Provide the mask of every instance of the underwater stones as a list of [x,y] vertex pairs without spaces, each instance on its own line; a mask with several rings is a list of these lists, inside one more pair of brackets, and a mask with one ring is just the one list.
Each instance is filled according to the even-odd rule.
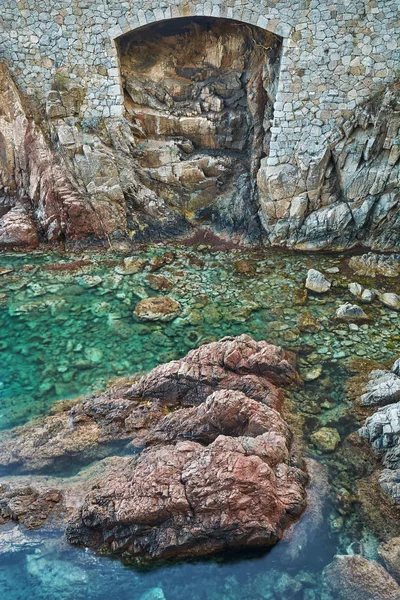
[[174,284],[168,277],[161,275],[156,275],[151,273],[146,276],[146,282],[148,286],[152,289],[156,291],[168,291],[172,288]]
[[341,440],[339,433],[336,429],[328,427],[323,427],[311,435],[311,441],[320,451],[325,452],[334,452]]
[[154,587],[156,588],[152,588],[144,593],[140,598],[140,600],[166,600],[165,597],[163,590],[159,587]]
[[386,542],[381,543],[378,548],[378,553],[381,558],[384,562],[386,568],[395,580],[400,584],[400,537],[396,537]]
[[330,591],[340,600],[398,600],[400,596],[400,586],[380,564],[358,555],[350,556],[337,555],[332,563],[327,566],[324,571],[324,577]]
[[361,301],[367,303],[371,303],[377,295],[376,291],[371,289],[363,288],[360,284],[353,282],[348,285],[348,288],[351,293]]
[[387,277],[397,277],[400,273],[400,257],[394,254],[389,256],[381,255],[370,252],[370,253],[359,256],[353,256],[349,261],[349,267],[359,275],[374,277],[381,275]]
[[78,281],[79,285],[87,289],[93,288],[99,286],[103,281],[103,280],[100,276],[94,275],[84,275],[80,277],[79,277],[77,281]]
[[103,356],[103,351],[99,348],[93,347],[89,347],[84,350],[85,357],[91,362],[97,363],[101,362],[101,360]]
[[369,318],[362,308],[357,305],[354,305],[350,303],[345,303],[338,308],[336,312],[336,319],[341,321],[352,322],[364,322],[369,321]]
[[383,304],[389,308],[394,309],[392,310],[400,311],[400,297],[398,294],[392,293],[378,293],[378,298],[382,304]]
[[294,305],[305,306],[307,303],[308,298],[308,294],[307,289],[295,289],[293,293],[293,301]]
[[304,380],[307,381],[313,381],[317,379],[322,375],[322,371],[323,371],[321,366],[316,366],[316,367],[306,370],[304,376]]
[[146,321],[170,321],[177,317],[181,312],[182,308],[179,302],[167,296],[161,296],[157,297],[152,297],[141,300],[136,306],[134,310],[134,315],[141,320]]
[[234,262],[233,265],[234,271],[239,274],[242,274],[250,276],[254,276],[256,273],[256,263],[253,261],[245,259],[241,259],[239,260]]
[[170,251],[165,251],[162,255],[158,255],[153,258],[148,262],[147,269],[151,272],[158,270],[164,266],[172,264],[174,261],[176,256],[174,252]]
[[330,290],[331,286],[331,282],[320,272],[314,269],[310,269],[308,272],[306,281],[305,285],[308,290],[315,292],[320,294],[325,293]]
[[120,275],[128,275],[135,274],[143,270],[145,266],[145,261],[141,259],[137,259],[133,257],[126,257],[123,261],[123,265],[121,266],[119,265],[115,267],[115,272]]
[[353,283],[348,284],[348,288],[351,293],[358,298],[361,298],[363,287],[359,284],[355,282],[351,282]]
[[301,313],[298,323],[298,330],[313,333],[318,332],[321,328],[321,326],[317,319],[310,313]]

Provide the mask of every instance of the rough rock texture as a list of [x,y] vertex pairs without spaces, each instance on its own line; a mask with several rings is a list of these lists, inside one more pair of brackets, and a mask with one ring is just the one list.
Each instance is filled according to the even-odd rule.
[[381,543],[378,548],[379,555],[384,562],[387,569],[397,582],[400,583],[400,537],[393,538],[385,543]]
[[310,269],[308,272],[305,287],[310,290],[319,293],[324,293],[328,291],[331,287],[331,283],[323,274],[318,271],[314,269]]
[[396,277],[400,275],[400,258],[398,255],[394,254],[388,256],[377,254],[371,253],[358,256],[353,256],[349,261],[349,267],[357,274],[362,276],[377,277],[375,276]]
[[91,396],[76,404],[69,402],[60,405],[60,410],[47,418],[24,426],[3,435],[3,442],[0,446],[0,468],[14,472],[53,470],[67,466],[70,459],[87,461],[102,455],[103,446],[119,440],[132,440],[140,447],[149,430],[169,411],[184,406],[198,405],[215,391],[227,389],[240,391],[250,398],[279,411],[283,400],[283,387],[301,382],[294,366],[294,356],[281,348],[262,342],[256,342],[246,335],[235,338],[226,338],[191,351],[186,357],[157,367],[133,384],[128,381],[101,394]]
[[57,490],[48,490],[42,493],[30,487],[12,487],[5,485],[0,485],[0,524],[10,520],[17,522],[23,523],[26,528],[33,529],[40,527],[53,511],[60,506],[62,499],[62,494]]
[[[132,459],[121,459],[121,466],[106,480],[99,482],[86,498],[80,514],[70,521],[66,535],[72,543],[101,547],[105,545],[114,551],[123,551],[135,556],[159,558],[177,555],[208,554],[228,547],[270,545],[280,539],[284,528],[301,513],[305,505],[304,490],[305,475],[299,468],[289,466],[288,430],[278,413],[236,391],[223,390],[212,394],[200,408],[184,409],[164,419],[152,441],[158,444]],[[187,438],[200,441],[178,441]],[[165,446],[165,440],[176,444]]]
[[[361,396],[361,403],[365,405],[381,406],[378,411],[366,419],[364,426],[360,429],[359,434],[370,444],[372,449],[385,467],[379,477],[379,485],[385,496],[396,506],[400,506],[400,400],[400,390],[399,386],[400,378],[394,371],[373,371],[370,376],[370,380],[367,386],[367,393]],[[397,360],[393,367],[397,372]]]
[[[249,2],[243,7],[220,7],[260,28],[241,23],[193,17],[204,14],[208,4],[176,6],[180,17],[192,15],[190,19],[171,20],[171,10],[119,6],[98,8],[95,18],[89,6],[77,9],[80,15],[68,15],[65,31],[53,19],[65,20],[62,12],[49,17],[46,6],[30,15],[28,24],[15,21],[15,9],[9,6],[7,22],[14,34],[3,36],[0,53],[4,55],[20,81],[32,78],[27,88],[41,128],[25,112],[15,86],[2,78],[8,107],[0,122],[1,170],[2,212],[18,209],[0,224],[0,246],[35,246],[41,240],[53,243],[100,243],[128,246],[133,242],[195,236],[200,229],[236,243],[260,243],[304,249],[340,249],[361,245],[381,250],[399,249],[399,147],[398,143],[400,87],[396,79],[395,35],[384,41],[388,26],[375,16],[388,13],[392,27],[396,22],[388,2],[381,0],[376,12],[366,11],[361,20],[369,23],[359,30],[360,12],[358,5],[346,6],[346,19],[332,17],[321,35],[315,35],[315,18],[322,22],[331,11],[330,5],[314,14],[287,0],[279,0],[272,6]],[[40,36],[21,32],[37,20],[39,14],[58,30]],[[65,64],[58,66],[48,57],[50,40],[55,46],[57,56],[65,55]],[[373,32],[376,48],[360,40],[367,30]],[[340,38],[347,41],[338,49],[332,23],[341,30]],[[32,94],[33,87],[46,103],[47,115]],[[293,20],[293,27],[273,16],[274,10]],[[77,42],[84,30],[93,27],[101,29]],[[131,26],[125,18],[125,12],[136,12]],[[376,62],[387,50],[386,67]],[[329,29],[332,47],[321,39]],[[17,55],[32,66],[18,67]],[[162,23],[140,30],[148,20]],[[40,78],[45,77],[45,89],[37,89]],[[84,58],[80,54],[81,45],[89,45]],[[296,53],[283,51],[290,44],[297,48]],[[119,62],[113,41],[118,36]],[[108,25],[115,18],[115,30]],[[94,45],[100,55],[93,56]]]
[[146,30],[125,36],[120,41],[121,66],[127,111],[138,139],[138,146],[133,155],[138,165],[139,178],[155,197],[175,213],[177,223],[199,226],[208,226],[220,233],[230,234],[233,238],[257,241],[260,235],[256,181],[260,161],[269,151],[270,128],[281,47],[277,37],[245,24],[189,19],[172,23],[166,22],[154,27],[151,34]]
[[400,596],[400,587],[390,575],[379,563],[365,559],[361,556],[356,555],[354,556],[336,556],[333,562],[325,568],[324,573],[325,579],[334,597],[343,600],[397,600]]
[[72,241],[105,237],[118,229],[124,218],[116,199],[104,202],[91,190],[85,189],[73,180],[61,151],[54,146],[24,108],[22,100],[4,65],[0,65],[0,90],[2,101],[0,123],[0,247],[37,247],[39,240],[56,243],[63,242],[66,238]]
[[[62,469],[71,456],[98,457],[100,442],[132,441],[146,448],[133,456],[114,457],[106,472],[100,475],[88,491],[87,481],[80,497],[62,488],[68,509],[67,538],[72,543],[148,559],[207,554],[228,548],[248,546],[270,546],[281,538],[286,527],[300,516],[305,507],[307,474],[289,428],[278,411],[283,392],[277,388],[300,383],[291,356],[279,348],[244,336],[227,338],[192,351],[183,359],[158,367],[129,387],[120,387],[99,396],[92,396],[44,420],[14,431],[0,446],[0,462],[3,467],[37,470]],[[18,491],[22,516],[33,511],[32,503],[41,499],[40,494]],[[4,490],[5,515],[16,513],[8,492]]]
[[364,322],[369,320],[369,318],[362,308],[357,305],[353,305],[349,303],[345,303],[338,308],[336,312],[336,318],[341,321],[356,322]]
[[397,138],[399,126],[400,86],[397,82],[371,99],[364,106],[360,106],[334,130],[325,142],[305,140],[299,144],[296,150],[296,164],[271,166],[265,158],[258,173],[258,182],[263,222],[270,242],[276,245],[285,245],[299,249],[346,248],[356,246],[360,244],[381,250],[399,248],[400,219],[399,214],[399,188],[400,165]]

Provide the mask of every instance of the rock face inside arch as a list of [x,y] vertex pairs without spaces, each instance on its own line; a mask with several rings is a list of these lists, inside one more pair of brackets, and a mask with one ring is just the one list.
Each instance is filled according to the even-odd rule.
[[120,63],[127,111],[138,140],[134,153],[141,185],[148,189],[155,205],[164,204],[175,214],[177,227],[187,233],[193,227],[204,227],[238,241],[256,241],[260,236],[258,197],[256,179],[261,159],[268,155],[271,122],[280,61],[281,43],[279,38],[258,28],[222,19],[191,18],[159,23],[124,36],[119,41]]

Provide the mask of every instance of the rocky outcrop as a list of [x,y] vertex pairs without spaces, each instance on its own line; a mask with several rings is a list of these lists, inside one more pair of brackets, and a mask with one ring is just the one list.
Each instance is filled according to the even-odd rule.
[[0,230],[0,247],[37,247],[39,240],[54,243],[62,242],[66,239],[74,241],[104,238],[119,229],[119,221],[123,221],[124,213],[118,214],[116,201],[103,205],[98,202],[94,194],[84,189],[73,179],[63,158],[25,108],[22,100],[4,65],[0,65],[0,89],[2,100],[2,112],[0,116],[0,201],[1,205]]
[[385,467],[379,477],[379,485],[385,496],[396,506],[400,506],[400,390],[399,386],[400,377],[397,373],[398,367],[398,360],[393,367],[393,371],[373,371],[370,376],[370,380],[367,385],[367,392],[361,396],[361,403],[368,406],[382,406],[372,416],[368,417],[364,425],[359,432],[360,436],[369,443],[373,451]]
[[229,389],[241,392],[251,399],[277,410],[281,407],[284,396],[283,388],[292,385],[298,385],[301,381],[294,367],[294,356],[281,348],[262,342],[256,342],[246,335],[235,338],[227,338],[202,346],[190,352],[182,359],[158,366],[134,383],[129,380],[112,387],[104,393],[90,396],[77,403],[61,403],[59,411],[43,420],[28,424],[3,435],[3,441],[0,447],[0,470],[15,472],[50,471],[63,470],[72,458],[78,462],[87,462],[111,452],[106,447],[118,441],[131,442],[138,447],[142,447],[149,432],[164,417],[165,413],[186,406],[199,405],[216,391]]
[[335,598],[342,600],[397,600],[400,596],[400,587],[385,569],[377,562],[365,559],[361,556],[355,555],[353,556],[336,556],[333,562],[324,569],[324,576],[329,588]]
[[344,118],[327,138],[314,141],[307,139],[299,142],[296,151],[296,164],[270,165],[267,158],[263,159],[258,177],[262,221],[270,243],[301,249],[341,249],[362,245],[382,250],[399,249],[399,186],[400,168],[397,138],[399,127],[400,85],[395,83],[358,108],[348,117]]
[[158,24],[151,29],[123,36],[119,42],[126,108],[139,143],[133,154],[137,162],[139,178],[157,199],[165,204],[188,227],[208,227],[222,235],[238,240],[256,242],[260,240],[256,175],[261,160],[269,151],[270,128],[281,49],[279,38],[265,31],[248,25],[192,18]]
[[400,256],[395,254],[389,255],[381,255],[370,252],[366,254],[354,256],[350,258],[348,263],[350,268],[357,274],[361,276],[375,277],[380,276],[394,278],[400,276]]
[[[148,559],[208,554],[228,548],[270,546],[278,541],[287,527],[300,516],[306,505],[305,487],[307,480],[305,468],[289,428],[278,411],[284,387],[299,383],[291,355],[265,342],[255,342],[246,335],[209,344],[191,352],[182,360],[162,365],[137,381],[84,400],[67,407],[44,420],[13,431],[0,446],[0,463],[5,468],[42,471],[61,470],[72,457],[98,458],[101,444],[113,455],[117,441],[126,443],[125,456],[114,457],[106,469],[91,483],[86,482],[81,494],[72,493],[64,482],[62,499],[65,505],[67,539],[72,543]],[[20,490],[13,495],[22,498],[22,515],[31,512],[49,490],[40,492]],[[10,492],[4,489],[5,514],[12,514]]]
[[79,514],[68,523],[67,536],[70,542],[97,547],[107,547],[114,551],[126,552],[133,556],[160,558],[171,556],[200,555],[238,546],[268,546],[280,539],[285,527],[302,512],[304,505],[304,473],[296,467],[289,467],[288,429],[278,413],[236,391],[222,390],[208,397],[205,403],[192,409],[183,409],[163,419],[151,439],[154,446],[132,459],[121,459],[121,464],[109,478],[98,483],[87,496]]

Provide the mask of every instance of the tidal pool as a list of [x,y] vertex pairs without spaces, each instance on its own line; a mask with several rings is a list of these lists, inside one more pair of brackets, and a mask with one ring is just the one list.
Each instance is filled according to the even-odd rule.
[[[372,359],[377,364],[389,366],[400,353],[400,314],[377,302],[363,306],[371,320],[365,325],[343,324],[334,319],[336,308],[345,302],[357,302],[346,287],[354,280],[370,288],[399,293],[399,278],[360,278],[349,269],[347,256],[235,250],[213,251],[207,247],[191,248],[158,246],[138,251],[136,257],[145,261],[145,269],[133,274],[120,274],[123,257],[113,253],[91,253],[84,256],[46,253],[0,255],[0,430],[8,429],[46,413],[55,400],[70,398],[105,387],[109,381],[149,370],[157,364],[180,357],[202,343],[242,333],[297,351],[300,372],[305,380],[304,389],[287,399],[293,425],[303,436],[306,454],[327,466],[330,482],[323,519],[317,534],[303,548],[287,551],[291,543],[280,543],[268,553],[253,555],[238,554],[201,561],[159,565],[150,569],[140,569],[60,543],[53,534],[40,531],[29,533],[14,526],[0,530],[0,597],[9,599],[107,599],[114,595],[120,599],[145,600],[217,599],[242,600],[273,599],[332,600],[323,586],[321,572],[337,553],[361,552],[368,558],[376,558],[377,540],[352,499],[356,483],[351,464],[341,451],[329,454],[319,452],[310,442],[310,435],[323,426],[335,427],[343,439],[359,426],[349,411],[352,402],[345,392],[345,383],[354,372],[353,359]],[[140,298],[165,294],[181,302],[182,314],[172,322],[139,322],[132,313]],[[317,268],[334,282],[328,294],[302,297],[308,268]],[[161,282],[149,274],[167,277]]]

